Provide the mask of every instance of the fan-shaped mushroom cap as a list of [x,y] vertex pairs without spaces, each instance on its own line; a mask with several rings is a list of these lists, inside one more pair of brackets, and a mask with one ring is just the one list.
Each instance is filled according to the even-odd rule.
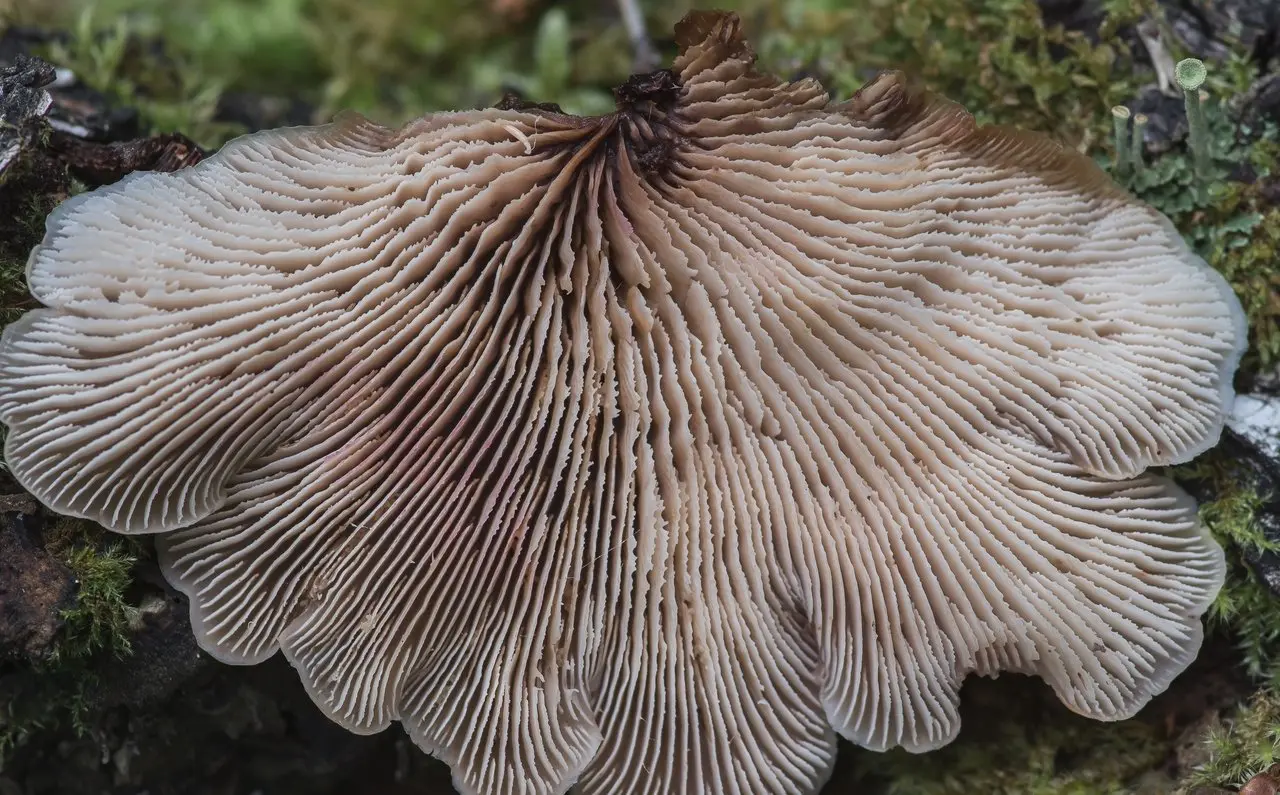
[[0,404],[12,472],[46,504],[124,532],[157,532],[166,575],[189,595],[200,644],[226,662],[255,663],[283,649],[320,707],[351,731],[374,732],[399,719],[419,746],[449,761],[465,793],[646,793],[814,792],[829,773],[837,731],[867,748],[935,749],[957,734],[957,691],[966,674],[1014,670],[1042,675],[1072,709],[1103,720],[1130,716],[1193,658],[1201,640],[1200,617],[1222,580],[1223,555],[1197,524],[1193,503],[1147,466],[1185,460],[1215,442],[1243,336],[1241,311],[1224,281],[1195,257],[1163,217],[1125,194],[1082,157],[1039,137],[976,127],[969,115],[886,74],[837,104],[813,81],[786,83],[755,72],[733,16],[697,14],[682,23],[675,70],[632,79],[612,115],[583,120],[540,109],[434,114],[395,132],[360,119],[242,137],[209,161],[177,174],[144,174],[65,203],[30,261],[30,286],[45,307],[7,328],[0,351]]

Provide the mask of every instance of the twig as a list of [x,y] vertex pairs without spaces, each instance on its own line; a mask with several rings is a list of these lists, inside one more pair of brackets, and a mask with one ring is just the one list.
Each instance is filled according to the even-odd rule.
[[14,512],[28,514],[35,513],[39,507],[35,498],[28,494],[24,493],[16,494],[4,494],[0,495],[0,513],[7,513]]
[[1174,78],[1175,62],[1164,42],[1162,32],[1162,27],[1156,19],[1145,19],[1136,27],[1139,38],[1146,48],[1155,70],[1160,91],[1167,94],[1174,90]]
[[172,172],[200,162],[206,155],[199,146],[181,134],[171,133],[127,142],[101,143],[82,140],[72,135],[55,130],[50,137],[50,149],[66,162],[76,176],[92,186],[109,184],[132,172],[142,170]]
[[618,8],[633,51],[633,71],[637,73],[647,73],[656,69],[659,63],[658,54],[648,34],[643,15],[635,0],[617,0]]

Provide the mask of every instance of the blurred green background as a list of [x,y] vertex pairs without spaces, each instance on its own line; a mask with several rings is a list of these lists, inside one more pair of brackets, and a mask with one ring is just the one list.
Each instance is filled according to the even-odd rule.
[[[139,0],[0,0],[0,22],[72,31],[72,39],[55,47],[54,59],[75,68],[84,80],[140,107],[158,129],[182,129],[208,145],[237,132],[216,122],[218,96],[245,92],[303,105],[320,121],[347,107],[393,124],[431,110],[491,105],[509,88],[538,101],[555,101],[574,113],[598,113],[612,108],[609,90],[632,72],[634,53],[617,0]],[[1108,129],[1107,107],[1131,94],[1128,70],[1112,67],[1127,54],[1104,34],[1137,18],[1149,4],[1146,0],[1103,0],[1097,4],[1103,36],[1045,26],[1035,0],[723,0],[709,5],[682,0],[633,0],[663,65],[674,52],[671,28],[691,7],[719,7],[738,11],[765,66],[785,76],[803,73],[820,77],[838,94],[847,95],[879,68],[904,68],[969,106],[981,120],[999,120],[1050,131],[1076,145],[1090,146]]]

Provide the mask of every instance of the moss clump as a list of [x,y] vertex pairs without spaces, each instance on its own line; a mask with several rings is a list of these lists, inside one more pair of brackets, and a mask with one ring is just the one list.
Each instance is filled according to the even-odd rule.
[[1209,761],[1189,776],[1186,782],[1186,787],[1205,786],[1239,786],[1280,760],[1280,694],[1268,688],[1259,692],[1227,722],[1211,729],[1206,740],[1210,753]]
[[62,519],[47,534],[47,549],[73,571],[77,582],[75,604],[61,613],[63,623],[47,659],[30,661],[6,678],[7,688],[0,688],[0,768],[5,757],[36,733],[68,726],[78,735],[86,734],[90,697],[97,682],[95,667],[103,654],[124,657],[131,652],[130,631],[136,611],[127,598],[139,549],[134,541],[111,539],[102,529],[84,520]]
[[[1217,629],[1228,631],[1236,638],[1245,669],[1251,676],[1266,678],[1280,685],[1280,614],[1280,603],[1260,581],[1243,559],[1243,543],[1228,531],[1222,531],[1223,525],[1206,518],[1207,522],[1227,550],[1229,561],[1228,575],[1225,583],[1210,609],[1209,618]],[[1238,504],[1227,509],[1245,512],[1252,496],[1240,497]],[[1205,506],[1209,513],[1221,503],[1216,502]]]
[[1209,619],[1215,629],[1231,633],[1237,640],[1244,666],[1250,675],[1280,686],[1280,602],[1260,580],[1248,561],[1260,554],[1280,551],[1280,543],[1266,538],[1257,519],[1258,510],[1272,495],[1261,493],[1254,473],[1237,457],[1220,448],[1190,464],[1175,468],[1174,473],[1178,479],[1204,488],[1216,496],[1200,505],[1200,518],[1226,551],[1228,572],[1224,586],[1210,608]]
[[[12,258],[0,258],[0,328],[16,320],[28,309],[30,298],[25,278],[25,261]],[[0,440],[4,437],[0,432]]]
[[771,12],[752,13],[747,2],[747,18],[761,43],[760,50],[766,65],[785,74],[803,71],[817,72],[840,97],[855,91],[874,71],[888,68],[904,70],[942,94],[965,105],[983,123],[1011,124],[1048,133],[1082,150],[1106,141],[1110,124],[1109,109],[1133,92],[1128,47],[1112,33],[1139,18],[1142,2],[1110,1],[1097,42],[1080,32],[1046,25],[1039,4],[1032,0],[870,0],[854,9],[805,8],[799,3],[773,4]]
[[132,570],[138,559],[135,549],[127,542],[119,540],[85,539],[90,533],[81,529],[79,540],[58,542],[66,546],[54,551],[75,574],[78,586],[75,606],[63,612],[63,628],[52,655],[54,664],[87,658],[102,649],[119,656],[130,653],[129,628],[136,611],[125,596],[132,582]]
[[117,106],[136,108],[147,129],[158,132],[180,131],[203,146],[216,147],[243,131],[240,126],[215,120],[218,102],[225,86],[225,80],[180,57],[169,55],[163,47],[146,39],[144,29],[130,17],[115,17],[110,26],[102,26],[98,6],[90,5],[78,14],[70,26],[67,38],[52,45],[40,54],[57,65],[69,68],[85,83],[102,92]]
[[27,289],[25,270],[29,251],[43,238],[45,220],[55,207],[69,195],[70,179],[65,167],[38,149],[33,140],[10,168],[0,178],[0,326],[8,324],[38,305]]
[[1240,458],[1221,448],[1188,465],[1174,469],[1180,480],[1196,484],[1218,496],[1200,506],[1201,519],[1226,550],[1229,569],[1226,583],[1211,607],[1209,619],[1215,631],[1230,633],[1236,640],[1246,672],[1264,685],[1228,723],[1214,727],[1205,739],[1210,761],[1185,777],[1184,791],[1199,786],[1239,786],[1280,759],[1280,601],[1268,590],[1248,561],[1258,556],[1280,552],[1280,544],[1266,537],[1258,520],[1258,511],[1276,496],[1259,491],[1258,478]]
[[1115,795],[1132,792],[1135,779],[1160,766],[1170,753],[1170,741],[1156,720],[1137,719],[1115,723],[1100,723],[1069,713],[1044,686],[1020,677],[1002,677],[1000,681],[972,680],[966,683],[962,696],[965,725],[958,739],[941,750],[919,756],[897,750],[882,754],[864,753],[858,760],[860,769],[887,782],[886,795]]
[[1258,199],[1259,190],[1257,185],[1230,191],[1217,205],[1188,223],[1202,223],[1217,233],[1206,251],[1206,259],[1228,279],[1241,301],[1249,321],[1251,334],[1250,348],[1243,365],[1246,372],[1266,371],[1280,363],[1280,270],[1275,266],[1280,260],[1280,208],[1265,206]]

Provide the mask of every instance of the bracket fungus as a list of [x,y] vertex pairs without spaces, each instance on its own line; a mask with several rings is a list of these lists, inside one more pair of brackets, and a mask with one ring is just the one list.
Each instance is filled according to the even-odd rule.
[[814,81],[785,82],[757,72],[735,16],[703,11],[681,22],[674,68],[629,80],[610,115],[577,119],[546,105],[432,114],[395,132],[351,115],[327,126],[251,134],[178,174],[143,173],[64,203],[29,262],[30,289],[43,305],[6,329],[0,349],[0,409],[12,473],[47,506],[124,533],[155,533],[165,575],[189,596],[196,637],[219,660],[250,665],[283,651],[322,710],[354,732],[375,732],[398,720],[421,748],[448,761],[463,793],[812,793],[830,774],[837,732],[865,748],[937,749],[957,736],[957,693],[966,675],[1016,671],[1042,676],[1073,711],[1107,721],[1132,715],[1190,662],[1202,639],[1201,616],[1223,580],[1223,554],[1197,522],[1194,502],[1147,467],[1187,460],[1216,441],[1244,337],[1243,316],[1225,281],[1194,255],[1165,218],[1119,189],[1085,157],[1038,136],[979,126],[961,109],[885,73],[841,103]]

